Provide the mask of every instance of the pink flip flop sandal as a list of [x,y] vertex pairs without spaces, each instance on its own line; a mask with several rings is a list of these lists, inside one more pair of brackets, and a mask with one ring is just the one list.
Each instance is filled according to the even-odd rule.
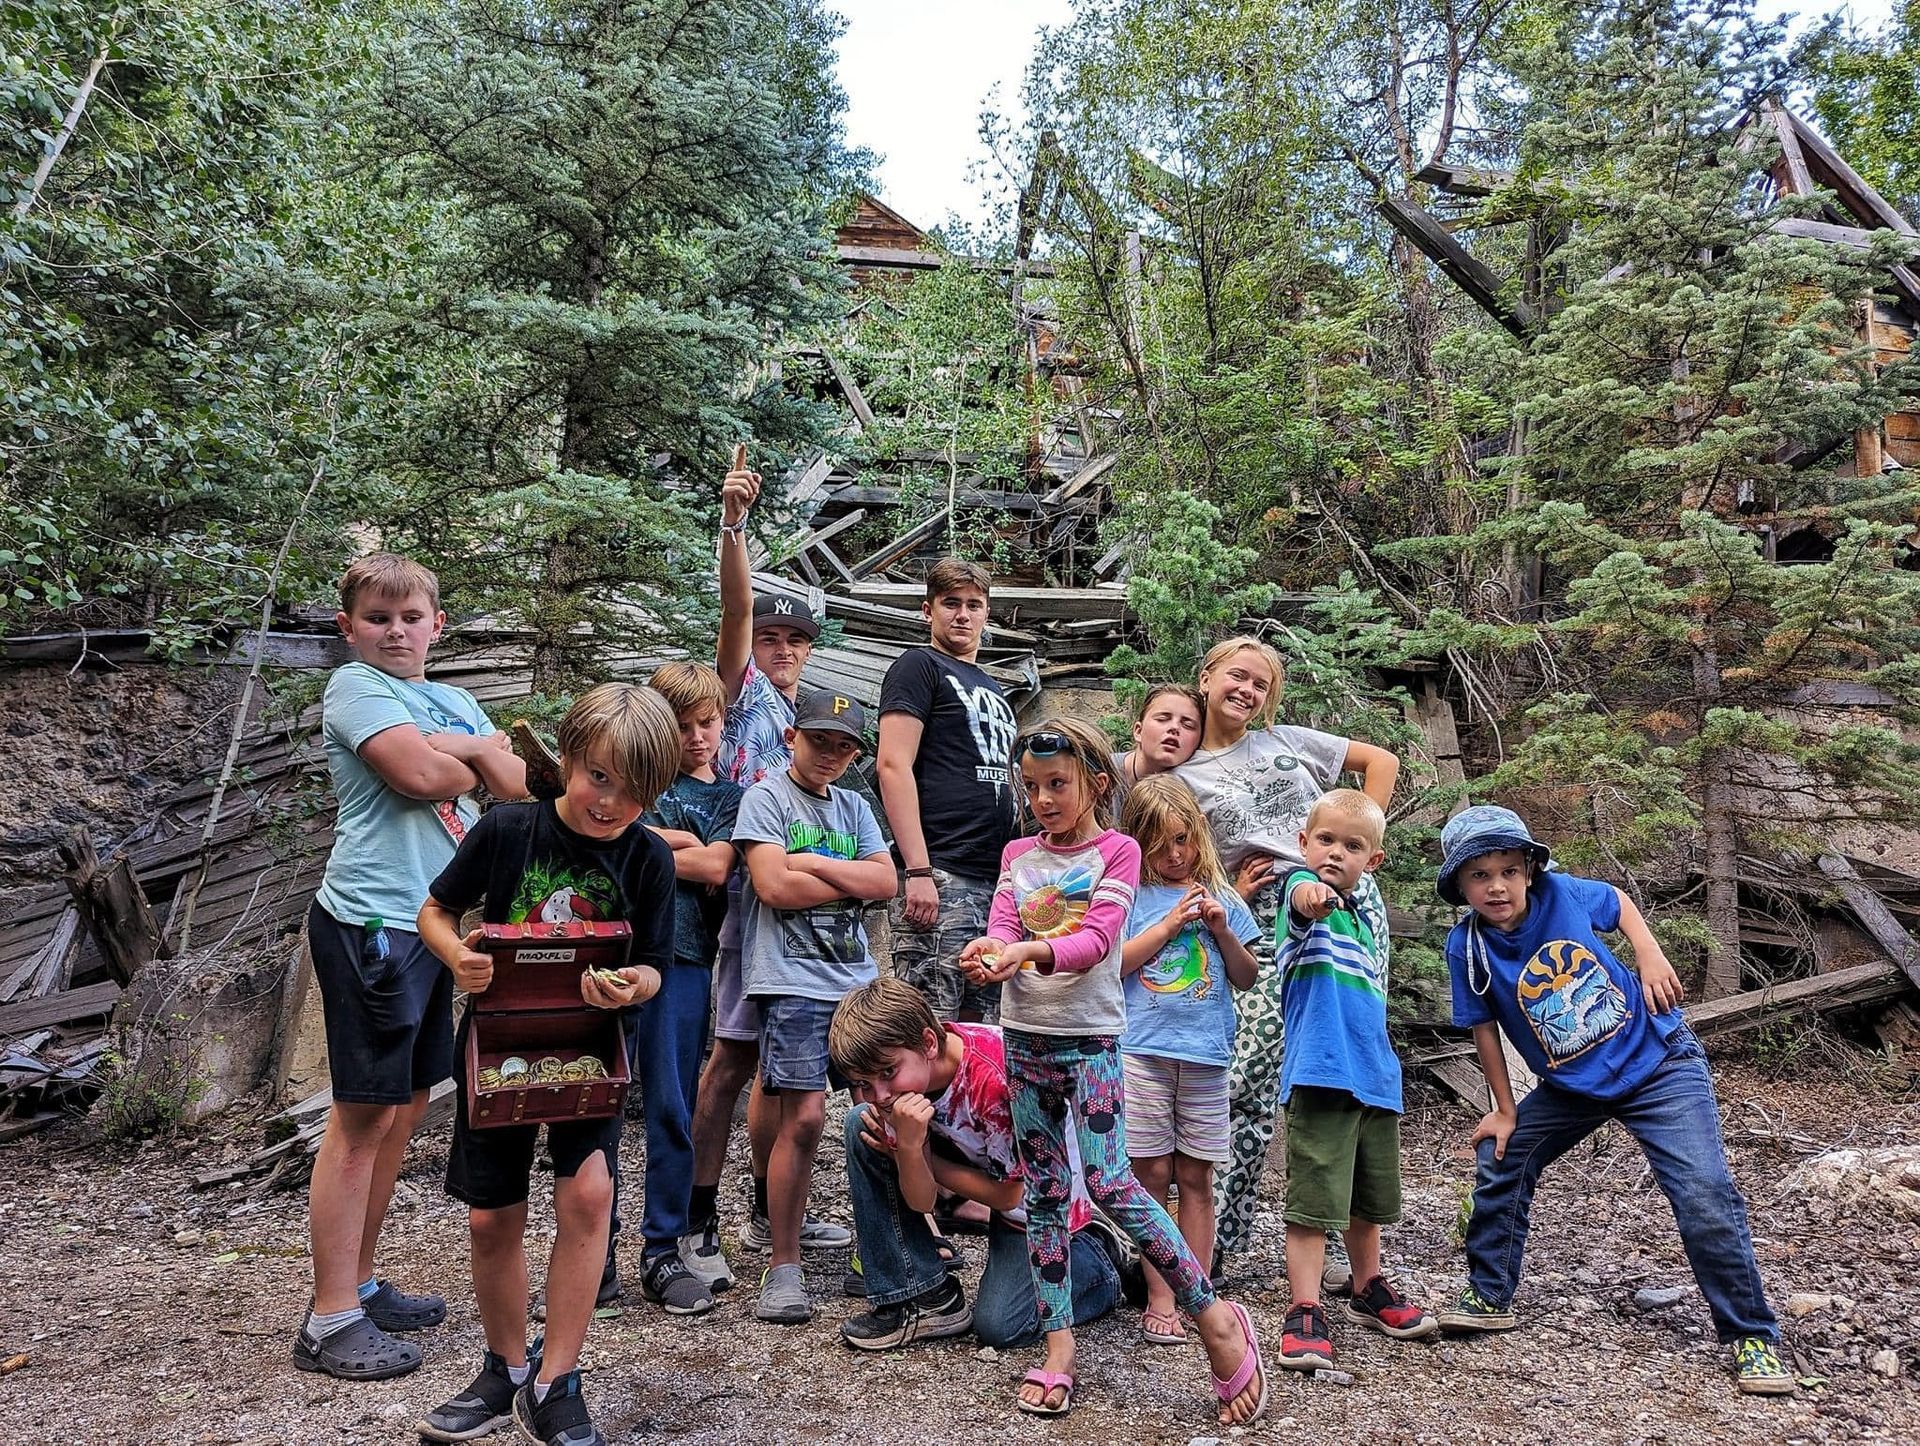
[[[1066,1415],[1072,1408],[1076,1379],[1072,1372],[1051,1372],[1037,1368],[1026,1371],[1022,1383],[1042,1386],[1044,1394],[1040,1404],[1029,1403],[1024,1397],[1015,1396],[1018,1409],[1028,1414],[1043,1416]],[[1046,1396],[1056,1389],[1063,1389],[1065,1394],[1059,1406],[1046,1405]]]
[[1264,1367],[1255,1330],[1250,1316],[1242,1304],[1227,1302],[1240,1325],[1247,1348],[1240,1365],[1229,1380],[1213,1376],[1212,1381],[1218,1399],[1223,1406],[1237,1398],[1257,1373],[1260,1379],[1260,1389],[1255,1408],[1247,1422],[1261,1419],[1268,1409],[1270,1377]]
[[1152,1345],[1179,1346],[1186,1344],[1187,1337],[1177,1311],[1161,1313],[1148,1311],[1143,1313],[1141,1324],[1141,1333],[1144,1341]]

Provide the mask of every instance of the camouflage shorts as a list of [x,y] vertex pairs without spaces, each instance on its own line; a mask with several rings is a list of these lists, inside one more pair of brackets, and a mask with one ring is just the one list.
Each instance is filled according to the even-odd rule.
[[999,984],[973,985],[960,971],[957,960],[967,943],[986,934],[996,881],[968,878],[935,868],[933,880],[939,893],[939,912],[935,924],[926,930],[906,923],[904,888],[890,907],[893,975],[923,991],[937,1017],[948,1022],[963,1014],[989,1022],[998,1021],[1000,989]]

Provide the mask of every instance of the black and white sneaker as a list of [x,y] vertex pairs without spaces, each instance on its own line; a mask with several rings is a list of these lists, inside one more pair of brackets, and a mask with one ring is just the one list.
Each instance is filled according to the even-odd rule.
[[606,1439],[595,1427],[585,1405],[579,1371],[575,1370],[557,1379],[550,1385],[544,1400],[536,1403],[534,1399],[535,1382],[532,1378],[513,1395],[512,1421],[526,1441],[538,1446],[608,1446]]
[[960,1282],[950,1277],[940,1285],[914,1299],[878,1308],[843,1322],[841,1332],[846,1343],[856,1349],[874,1351],[893,1349],[913,1342],[948,1337],[966,1332],[972,1326],[972,1312]]
[[[483,1366],[472,1383],[464,1390],[433,1410],[415,1425],[421,1439],[440,1442],[462,1442],[486,1436],[510,1423],[515,1389],[503,1358],[489,1350],[484,1352]],[[539,1357],[537,1348],[529,1352],[530,1377],[538,1371]]]
[[714,1307],[714,1299],[708,1289],[688,1268],[676,1254],[665,1254],[646,1265],[641,1278],[641,1289],[645,1298],[662,1306],[669,1315],[692,1316],[706,1313]]
[[717,1294],[732,1287],[735,1278],[727,1260],[721,1241],[717,1219],[709,1218],[704,1224],[678,1240],[679,1259],[710,1292]]

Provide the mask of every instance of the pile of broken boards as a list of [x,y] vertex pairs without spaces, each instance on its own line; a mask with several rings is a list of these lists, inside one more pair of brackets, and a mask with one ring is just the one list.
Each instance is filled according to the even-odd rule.
[[[159,932],[124,852],[102,867],[84,831],[77,829],[60,850],[67,872],[68,904],[52,916],[51,933],[0,981],[0,1142],[17,1138],[85,1110],[103,1086],[113,1051],[108,1022],[134,975],[155,955]],[[37,927],[32,919],[15,923],[9,934]]]

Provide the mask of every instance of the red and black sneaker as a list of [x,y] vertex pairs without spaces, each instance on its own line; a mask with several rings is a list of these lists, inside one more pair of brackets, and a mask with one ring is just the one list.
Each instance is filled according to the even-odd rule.
[[1326,1314],[1319,1304],[1296,1303],[1286,1315],[1279,1352],[1274,1359],[1274,1365],[1295,1370],[1310,1370],[1332,1366],[1334,1356]]
[[1413,1304],[1383,1275],[1376,1275],[1364,1288],[1356,1290],[1345,1308],[1349,1318],[1393,1338],[1405,1340],[1422,1338],[1434,1334],[1439,1328],[1438,1322],[1419,1307]]

